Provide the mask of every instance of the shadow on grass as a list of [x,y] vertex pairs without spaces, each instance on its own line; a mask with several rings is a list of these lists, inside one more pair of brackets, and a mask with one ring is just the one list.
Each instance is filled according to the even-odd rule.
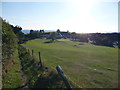
[[65,87],[62,80],[61,79],[58,74],[52,71],[51,72],[47,72],[44,74],[40,75],[38,79],[35,83],[34,86],[34,88],[65,88]]
[[43,42],[46,44],[53,43],[53,41],[51,40],[49,41]]

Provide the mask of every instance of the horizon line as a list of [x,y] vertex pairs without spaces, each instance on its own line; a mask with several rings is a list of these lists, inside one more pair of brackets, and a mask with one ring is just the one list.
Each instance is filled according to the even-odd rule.
[[[120,33],[119,31],[117,32],[78,32],[66,30],[67,31],[63,30],[59,30],[62,32],[66,32],[69,31],[69,32],[82,33]],[[33,29],[27,30],[29,29],[21,29],[24,30],[28,31],[32,30],[34,31],[41,31],[39,30],[33,30]],[[48,30],[40,29],[46,31],[53,31],[53,32],[58,30]]]

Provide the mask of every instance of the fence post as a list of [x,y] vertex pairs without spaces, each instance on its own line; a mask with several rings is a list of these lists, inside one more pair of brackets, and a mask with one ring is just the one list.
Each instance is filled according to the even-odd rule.
[[41,56],[40,55],[40,51],[39,54],[39,60],[42,68]]
[[72,88],[70,84],[67,79],[67,78],[62,70],[62,69],[59,65],[57,66],[56,67],[56,68],[58,72],[58,73],[64,82],[66,86],[69,90],[72,90]]
[[32,49],[32,57],[34,52]]

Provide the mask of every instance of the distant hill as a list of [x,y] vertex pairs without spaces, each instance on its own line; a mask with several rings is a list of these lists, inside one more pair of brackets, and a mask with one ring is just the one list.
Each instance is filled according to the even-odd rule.
[[[30,32],[30,30],[22,30],[23,34],[24,32],[25,34]],[[43,30],[46,32],[55,32],[57,30]]]

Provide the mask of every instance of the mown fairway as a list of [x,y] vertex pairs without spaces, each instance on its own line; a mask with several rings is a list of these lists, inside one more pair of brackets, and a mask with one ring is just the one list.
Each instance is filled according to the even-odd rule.
[[116,48],[106,47],[102,46],[98,46],[84,43],[84,45],[79,45],[80,43],[83,44],[82,42],[74,42],[67,39],[60,39],[55,42],[51,43],[49,43],[47,42],[51,40],[40,39],[37,39],[29,41],[25,44],[24,45],[25,47],[31,50],[33,49],[34,51],[34,56],[37,60],[38,58],[38,52],[40,51],[43,64],[51,69],[55,68],[59,64],[62,68],[64,72],[68,77],[79,85],[83,88],[106,87],[117,87],[118,85],[118,49]]

